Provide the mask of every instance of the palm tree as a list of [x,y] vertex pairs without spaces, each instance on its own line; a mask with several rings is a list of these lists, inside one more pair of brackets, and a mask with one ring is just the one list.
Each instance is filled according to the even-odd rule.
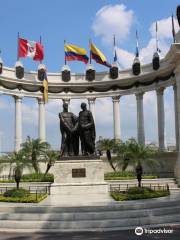
[[47,150],[46,157],[47,161],[48,160],[47,165],[46,172],[45,170],[45,175],[49,172],[50,168],[54,165],[55,161],[58,160],[59,154],[57,151],[49,150],[48,152]]
[[27,159],[26,160],[26,156],[23,150],[21,150],[17,152],[9,153],[8,155],[4,156],[1,157],[1,163],[3,162],[7,164],[8,161],[13,168],[13,171],[15,176],[16,186],[18,190],[19,188],[19,184],[23,173],[23,169],[26,168],[32,169],[32,162]]
[[135,139],[131,139],[123,143],[119,149],[117,156],[120,160],[119,162],[122,164],[122,170],[126,170],[127,166],[130,164],[134,165],[136,172],[139,184],[140,187],[141,185],[141,177],[143,170],[143,165],[145,164],[152,168],[156,165],[159,165],[159,163],[153,158],[156,152],[157,151],[151,150],[153,149],[148,146],[145,146],[137,143]]
[[39,173],[39,166],[38,162],[39,158],[44,156],[45,158],[47,150],[51,147],[50,146],[47,142],[43,142],[39,139],[32,139],[28,136],[25,143],[22,144],[22,149],[24,152],[26,156],[26,158],[32,161],[32,165],[36,173]]
[[96,145],[98,150],[102,151],[106,151],[106,153],[107,159],[110,165],[115,172],[116,170],[116,158],[115,158],[111,156],[111,152],[116,153],[118,148],[121,143],[121,141],[117,141],[113,139],[103,139],[98,141],[97,141]]

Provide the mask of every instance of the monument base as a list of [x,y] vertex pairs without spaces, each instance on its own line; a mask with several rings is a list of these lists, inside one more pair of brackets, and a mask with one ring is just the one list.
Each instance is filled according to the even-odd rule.
[[54,181],[55,183],[64,184],[84,184],[89,183],[87,184],[98,183],[104,183],[104,167],[103,163],[101,159],[92,159],[90,160],[66,160],[56,161],[50,172],[53,173],[54,177]]
[[82,195],[86,196],[93,195],[107,195],[108,193],[108,184],[106,183],[95,183],[89,184],[91,183],[79,184],[61,184],[53,183],[51,186],[51,195],[58,195],[63,196],[61,195],[75,196]]
[[87,196],[100,194],[102,198],[109,195],[108,192],[108,184],[104,180],[104,165],[101,159],[92,159],[90,160],[66,160],[56,161],[54,165],[51,170],[54,175],[54,182],[51,186],[51,194],[60,196],[65,195],[77,196],[78,195]]

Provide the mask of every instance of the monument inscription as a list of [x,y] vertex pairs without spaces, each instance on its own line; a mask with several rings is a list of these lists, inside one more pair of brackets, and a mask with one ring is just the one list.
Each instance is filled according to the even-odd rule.
[[86,177],[86,169],[84,168],[80,168],[76,169],[72,169],[72,178]]

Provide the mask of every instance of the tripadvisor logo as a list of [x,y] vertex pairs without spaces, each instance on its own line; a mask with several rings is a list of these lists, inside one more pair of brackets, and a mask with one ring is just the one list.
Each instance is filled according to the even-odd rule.
[[135,230],[135,234],[138,235],[142,235],[143,233],[143,228],[141,227],[136,227]]
[[140,236],[141,235],[144,233],[145,234],[169,234],[173,233],[173,229],[157,228],[159,229],[150,229],[144,228],[144,229],[141,227],[136,227],[135,230],[135,234]]

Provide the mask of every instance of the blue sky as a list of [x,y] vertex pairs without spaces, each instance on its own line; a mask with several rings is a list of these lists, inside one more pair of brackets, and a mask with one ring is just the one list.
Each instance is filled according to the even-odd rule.
[[[162,48],[162,56],[166,54],[172,41],[170,26],[170,18],[171,14],[176,12],[176,7],[180,1],[172,0],[153,0],[149,1],[137,0],[127,0],[121,1],[113,0],[109,1],[105,0],[93,0],[89,1],[79,0],[74,1],[72,0],[55,0],[51,1],[35,0],[28,1],[18,0],[14,1],[8,0],[1,0],[1,9],[0,13],[1,27],[0,48],[2,52],[2,56],[5,66],[9,67],[13,67],[16,61],[17,56],[17,31],[24,38],[31,40],[38,40],[41,34],[45,51],[45,57],[44,62],[49,72],[59,72],[64,63],[64,56],[63,43],[64,39],[71,43],[84,47],[88,50],[88,40],[91,38],[95,44],[99,47],[111,63],[113,56],[113,48],[111,39],[115,32],[117,35],[117,49],[119,61],[122,68],[130,67],[134,56],[135,48],[135,30],[138,29],[141,60],[144,63],[150,62],[154,50],[153,23],[160,20],[159,27],[160,48]],[[1,96],[0,107],[1,124],[0,129],[2,137],[0,148],[4,151],[8,151],[13,149],[14,142],[14,101],[12,97]],[[121,120],[122,138],[125,139],[132,136],[136,137],[136,109],[134,96],[127,96],[122,98],[121,105]],[[58,148],[60,143],[59,126],[57,114],[61,109],[61,102],[49,102],[46,107],[47,111],[47,138],[54,148]],[[33,137],[37,137],[37,104],[35,99],[23,99],[23,140],[28,134]],[[145,103],[146,137],[147,141],[157,141],[156,109],[151,106],[156,99],[154,93],[150,93],[146,96]],[[96,109],[98,115],[106,107],[106,119],[102,125],[97,115],[97,122],[98,136],[112,137],[112,102],[106,98],[104,102],[98,99]],[[173,119],[167,116],[172,116],[173,108],[173,98],[172,89],[170,88],[165,91],[165,107],[168,113],[166,117],[166,122],[167,142],[174,142],[174,128],[172,124]],[[72,72],[85,72],[85,65],[80,62],[69,62]],[[36,70],[39,63],[34,62],[30,59],[23,59],[22,61],[26,70]],[[152,112],[151,119],[154,124],[153,130],[149,131],[147,126],[149,117],[147,112]],[[73,111],[79,112],[79,101],[73,101],[71,107]],[[97,71],[105,71],[106,67],[93,63]],[[135,120],[128,123],[127,117]],[[117,19],[113,13],[119,14]],[[32,114],[28,114],[31,110]]]

